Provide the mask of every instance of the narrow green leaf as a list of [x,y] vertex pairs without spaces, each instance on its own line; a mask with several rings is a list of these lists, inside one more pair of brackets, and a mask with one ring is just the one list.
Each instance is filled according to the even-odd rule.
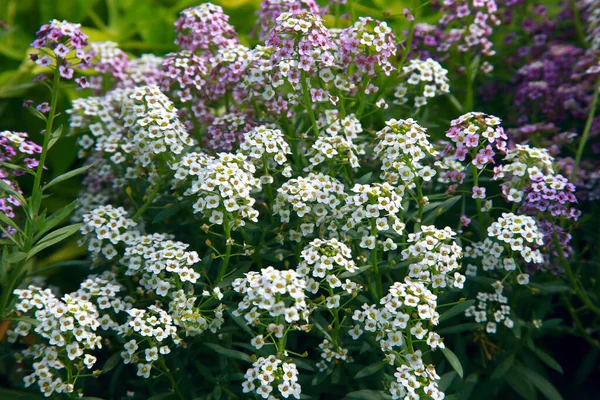
[[54,213],[47,218],[46,219],[44,228],[39,231],[34,238],[34,240],[38,240],[43,234],[49,231],[55,227],[73,212],[78,203],[77,199]]
[[16,252],[11,254],[10,254],[4,258],[5,261],[10,264],[19,262],[27,258],[27,253],[21,252]]
[[57,184],[73,177],[86,171],[91,168],[94,164],[89,164],[84,166],[67,172],[55,178],[54,179],[44,186],[43,190],[46,190],[53,186]]
[[347,394],[346,399],[369,400],[383,400],[392,399],[391,395],[386,392],[377,390],[361,390],[357,391],[351,392]]
[[147,399],[149,400],[162,400],[173,397],[175,394],[172,392],[167,392],[159,394],[157,394]]
[[482,324],[474,323],[464,323],[466,324],[461,324],[437,330],[437,333],[443,336],[446,335],[464,332],[467,331],[471,331],[480,327],[481,325]]
[[107,360],[102,368],[102,373],[106,373],[110,371],[116,367],[121,361],[121,357],[120,353],[117,352],[107,359]]
[[464,301],[454,306],[442,313],[439,319],[439,322],[441,322],[462,313],[468,308],[475,303],[475,299],[469,299],[471,300]]
[[529,381],[523,376],[511,370],[511,373],[505,374],[504,378],[507,383],[515,392],[526,400],[536,400],[537,398],[535,390]]
[[[460,200],[463,196],[454,196],[438,204],[432,203],[429,211],[422,220],[422,224],[427,224],[435,221],[438,216],[446,212]],[[423,209],[427,211],[427,206]]]
[[553,358],[548,354],[541,350],[537,348],[533,348],[532,351],[547,365],[551,368],[558,372],[562,374],[564,374],[564,372],[560,364]]
[[457,357],[454,353],[453,351],[446,347],[441,349],[442,352],[453,368],[458,374],[462,379],[463,377],[463,369],[459,359]]
[[564,400],[558,391],[548,380],[538,373],[532,370],[526,368],[522,366],[518,366],[516,369],[518,373],[520,373],[536,388],[549,400]]
[[52,232],[42,239],[32,248],[28,254],[28,258],[30,258],[36,254],[44,249],[53,245],[63,240],[72,235],[78,231],[82,224],[82,223],[75,224],[69,225]]
[[241,360],[250,363],[254,362],[252,358],[246,354],[236,350],[230,349],[225,348],[217,344],[213,343],[204,343],[204,347],[205,346],[211,349],[220,354],[225,355],[229,357]]
[[12,219],[8,217],[3,213],[1,214],[0,215],[0,222],[1,222],[9,226],[22,233],[22,231],[16,223]]
[[496,368],[492,374],[491,378],[492,380],[496,380],[501,378],[511,369],[514,364],[515,360],[515,354],[511,354],[503,360]]
[[151,224],[155,224],[169,218],[173,216],[180,210],[186,206],[185,202],[177,202],[166,207],[156,215]]
[[355,376],[354,379],[359,379],[370,376],[374,374],[384,367],[386,364],[386,362],[381,361],[365,367],[358,372]]
[[27,203],[24,197],[17,191],[10,186],[5,182],[2,180],[0,180],[0,191],[3,191],[11,195],[17,199],[23,204],[21,205],[26,205]]
[[49,141],[48,145],[48,149],[52,148],[57,141],[59,140],[62,135],[63,131],[63,125],[61,125],[52,133],[51,138]]

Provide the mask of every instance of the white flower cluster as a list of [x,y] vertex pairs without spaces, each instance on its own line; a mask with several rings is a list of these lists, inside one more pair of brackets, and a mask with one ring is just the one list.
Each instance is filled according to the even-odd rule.
[[[439,320],[439,314],[436,310],[437,304],[437,296],[430,291],[423,283],[410,281],[407,277],[404,282],[395,282],[390,288],[388,293],[380,301],[383,307],[379,308],[365,304],[362,306],[362,310],[354,310],[353,320],[364,324],[364,331],[375,332],[382,351],[388,354],[388,362],[393,365],[395,359],[394,348],[401,348],[405,343],[405,336],[411,335],[415,340],[423,340],[426,336],[426,343],[433,349],[445,347],[439,334],[427,329],[432,325],[437,325]],[[363,333],[359,326],[354,326],[354,339],[358,338]]]
[[386,122],[386,126],[377,133],[377,143],[374,149],[375,154],[382,162],[382,171],[381,178],[393,184],[400,182],[410,188],[414,186],[414,181],[419,178],[429,182],[436,173],[434,169],[427,165],[422,165],[420,161],[429,155],[434,156],[438,153],[430,143],[425,129],[412,119],[402,120],[392,119]]
[[291,154],[291,149],[280,129],[272,129],[262,124],[261,126],[254,128],[244,136],[244,140],[240,143],[240,151],[253,161],[259,170],[264,167],[264,174],[270,175],[270,170],[274,169],[278,166],[284,167],[282,175],[286,177],[291,177],[291,166],[288,164],[287,155]]
[[[141,340],[132,339],[124,345],[125,350],[121,354],[125,364],[133,362],[138,364],[138,368],[137,375],[145,378],[149,378],[153,362],[158,360],[159,354],[168,354],[170,351],[170,346],[166,344],[160,345],[166,340],[170,338],[175,346],[180,346],[181,340],[177,334],[177,329],[170,314],[159,307],[155,305],[151,305],[144,309],[132,308],[127,310],[128,316],[126,323],[120,326],[117,332],[123,337],[137,336],[141,337]],[[141,356],[145,360],[140,360]],[[138,355],[143,352],[142,356]],[[145,349],[141,349],[142,345]]]
[[121,207],[116,208],[111,205],[107,205],[98,207],[87,214],[83,215],[83,224],[79,230],[85,237],[80,240],[78,244],[81,246],[88,242],[87,250],[92,254],[94,259],[98,259],[101,255],[109,261],[116,257],[118,253],[115,246],[123,242],[126,243],[136,236],[137,232],[129,229],[137,224],[134,221],[128,218],[125,209]]
[[195,336],[200,334],[209,329],[212,333],[217,333],[225,321],[223,317],[223,312],[225,308],[225,304],[221,303],[209,314],[206,310],[209,306],[204,304],[214,298],[221,300],[223,296],[219,288],[215,288],[212,293],[205,291],[202,294],[202,300],[197,304],[197,297],[193,296],[193,290],[185,291],[181,289],[171,293],[173,299],[169,304],[169,313],[172,317],[175,325],[182,328],[187,336]]
[[[14,291],[17,298],[15,309],[20,312],[39,322],[33,330],[43,340],[43,344],[37,344],[22,353],[25,357],[32,356],[34,360],[33,365],[33,373],[24,377],[25,387],[37,383],[41,391],[47,398],[55,393],[73,393],[74,387],[71,376],[62,376],[66,362],[81,370],[85,367],[91,369],[96,361],[96,357],[86,352],[102,347],[101,337],[95,333],[100,325],[98,309],[91,301],[78,297],[78,293],[65,294],[61,299],[56,298],[50,289],[44,289],[31,285],[26,289],[18,289]],[[21,319],[14,329],[8,332],[8,339],[14,343],[20,336],[24,337],[30,334],[33,326],[30,322]],[[110,299],[120,288],[115,285],[108,285],[102,281],[97,281],[96,285],[103,285],[103,290],[99,290],[97,296],[103,295],[110,307]],[[85,281],[83,286],[91,286],[92,282]],[[84,288],[83,293],[88,297],[89,292]]]
[[362,151],[350,141],[341,136],[324,137],[319,137],[309,150],[307,155],[309,158],[309,165],[305,167],[305,171],[311,171],[318,165],[326,161],[328,162],[329,166],[332,171],[338,170],[342,165],[348,165],[352,168],[360,168],[358,156]]
[[193,265],[201,261],[196,251],[186,251],[189,245],[178,241],[174,241],[172,236],[157,233],[137,237],[129,241],[125,250],[124,256],[120,261],[126,268],[125,275],[140,277],[139,282],[140,286],[147,290],[152,290],[158,295],[163,297],[169,295],[171,291],[178,289],[186,282],[196,283],[201,275],[193,269]]
[[393,399],[414,400],[424,398],[422,399],[440,400],[444,399],[444,393],[438,389],[437,382],[440,378],[435,369],[433,364],[425,365],[422,359],[422,352],[417,349],[414,353],[405,355],[406,363],[399,367],[394,375],[397,380],[391,382],[390,392]]
[[294,270],[279,271],[270,266],[258,272],[253,271],[246,273],[244,278],[238,278],[233,282],[232,287],[236,292],[244,295],[243,299],[238,305],[235,315],[243,315],[248,325],[262,325],[266,319],[272,319],[276,322],[267,328],[278,338],[283,336],[283,326],[278,317],[283,317],[288,324],[295,324],[302,319],[307,320],[311,311],[306,302],[307,281]]
[[216,158],[199,153],[190,153],[183,157],[182,161],[172,165],[172,169],[176,170],[175,182],[185,180],[188,176],[193,179],[189,188],[183,194],[187,196],[197,195],[198,199],[193,207],[194,213],[202,213],[214,224],[221,225],[225,223],[233,223],[232,228],[245,225],[245,220],[257,221],[259,212],[253,206],[256,200],[251,196],[251,192],[261,190],[260,181],[254,175],[256,170],[254,165],[247,161],[243,154],[219,153]]
[[[402,188],[396,188],[387,183],[376,183],[371,185],[356,184],[352,189],[353,195],[347,197],[342,213],[348,217],[342,228],[345,232],[356,230],[362,237],[359,247],[367,249],[373,249],[378,245],[377,240],[378,233],[385,233],[392,230],[400,236],[406,227],[398,215],[402,209]],[[398,247],[389,236],[383,243],[384,251],[394,250]]]
[[502,166],[496,167],[494,171],[494,179],[505,178],[505,197],[508,201],[520,203],[524,196],[523,187],[527,184],[531,183],[531,177],[537,175],[544,175],[552,180],[555,173],[553,166],[554,159],[549,153],[547,149],[532,147],[528,145],[517,144],[514,148],[507,150]]
[[300,231],[292,229],[289,233],[290,239],[299,242],[303,237],[312,235],[316,228],[323,232],[323,237],[327,233],[332,234],[338,230],[338,226],[344,215],[339,211],[347,196],[344,191],[344,185],[336,179],[328,175],[310,172],[308,176],[291,179],[284,183],[279,189],[273,208],[273,212],[279,215],[283,222],[289,223],[292,210],[302,222],[298,222]]
[[324,111],[317,120],[317,125],[320,132],[324,132],[326,135],[334,137],[339,136],[345,137],[349,141],[355,140],[359,134],[363,132],[362,125],[358,119],[354,114],[350,114],[343,118],[340,118],[339,111],[335,109]]
[[402,260],[411,260],[408,276],[414,279],[431,285],[433,289],[450,287],[463,288],[465,277],[458,271],[461,266],[458,261],[462,256],[462,248],[452,240],[456,234],[448,227],[442,229],[436,229],[435,226],[421,226],[421,232],[408,234],[408,240],[409,246],[402,251]]
[[543,245],[543,235],[536,222],[532,217],[523,215],[516,215],[513,213],[502,213],[501,217],[490,225],[487,230],[489,238],[495,238],[499,241],[507,244],[512,252],[517,252],[527,263],[543,263],[543,256],[539,250],[533,250],[529,245]]
[[340,307],[340,297],[345,294],[334,294],[335,289],[340,288],[348,294],[355,294],[361,290],[361,286],[348,279],[343,283],[339,277],[342,273],[347,272],[352,273],[356,271],[356,266],[354,261],[353,261],[350,248],[338,240],[334,238],[329,240],[316,239],[309,243],[302,251],[301,256],[301,260],[297,268],[297,272],[300,277],[307,277],[307,286],[306,290],[316,295],[321,287],[330,295],[322,301],[327,307],[331,309]]
[[429,99],[449,92],[449,80],[447,77],[448,71],[437,62],[430,58],[426,60],[411,59],[407,65],[403,67],[401,76],[406,78],[406,83],[401,84],[396,87],[394,95],[396,98],[395,102],[398,104],[406,104],[409,99],[409,95],[414,95],[414,106],[418,108],[427,104]]
[[131,141],[134,148],[137,161],[144,167],[148,167],[156,155],[163,154],[169,158],[174,154],[181,154],[185,148],[193,145],[193,140],[189,137],[185,127],[178,119],[177,110],[169,98],[164,95],[156,85],[135,88],[124,103],[124,115],[125,127],[129,128],[132,134]]
[[319,346],[323,360],[319,361],[316,365],[319,371],[323,372],[327,370],[329,366],[328,362],[329,363],[343,361],[350,363],[353,362],[353,358],[348,355],[348,349],[341,347],[339,344],[336,346],[326,338],[323,341]]
[[478,323],[486,324],[486,332],[492,334],[496,333],[497,329],[497,324],[502,323],[511,330],[514,326],[514,321],[510,318],[511,310],[508,304],[508,298],[502,295],[502,284],[496,284],[496,293],[478,292],[477,297],[478,303],[469,307],[465,311],[465,316],[473,318]]
[[[122,106],[132,91],[132,89],[115,89],[100,97],[92,97],[73,99],[72,108],[67,111],[70,116],[71,135],[75,135],[82,131],[86,132],[77,138],[77,143],[80,148],[77,157],[87,159],[89,163],[94,161],[95,165],[89,172],[85,183],[90,187],[90,181],[101,182],[109,184],[115,188],[122,187],[127,179],[135,179],[138,175],[135,170],[133,160],[130,158],[134,150],[134,146],[125,136],[124,124],[120,116]],[[95,186],[90,188],[97,192],[100,188]]]
[[279,397],[272,394],[276,387],[279,393],[283,398],[287,398],[291,396],[300,400],[301,387],[298,381],[298,372],[295,364],[284,362],[272,355],[268,357],[261,357],[253,363],[252,367],[248,369],[244,376],[246,380],[242,384],[244,393],[254,392],[265,399],[273,400]]

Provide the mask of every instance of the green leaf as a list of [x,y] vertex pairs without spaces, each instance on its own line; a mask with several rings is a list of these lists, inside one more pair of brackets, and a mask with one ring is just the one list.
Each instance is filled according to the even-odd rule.
[[249,363],[253,363],[255,361],[251,357],[244,353],[236,350],[230,349],[225,348],[217,344],[213,343],[204,343],[204,347],[205,346],[215,351],[220,354],[225,355],[229,357],[241,360]]
[[180,210],[186,206],[186,202],[176,202],[178,203],[171,204],[167,206],[155,216],[156,217],[152,220],[152,224],[155,224],[169,218],[173,216]]
[[37,232],[33,240],[38,240],[43,234],[49,231],[55,227],[73,212],[78,203],[77,199],[54,213],[47,218],[46,219],[44,228]]
[[102,368],[102,373],[106,373],[110,371],[120,364],[121,360],[121,354],[117,352],[107,359],[107,360]]
[[76,169],[67,172],[55,178],[47,184],[44,186],[43,190],[46,190],[53,186],[57,184],[73,177],[86,171],[91,168],[94,164],[92,163]]
[[9,226],[10,226],[19,232],[22,233],[22,231],[19,227],[12,219],[8,217],[3,213],[1,214],[0,215],[0,222],[1,222]]
[[17,191],[10,186],[5,182],[2,180],[0,180],[0,191],[3,191],[11,195],[17,199],[23,204],[21,205],[26,205],[27,203],[24,197]]
[[368,172],[368,173],[364,175],[356,180],[356,183],[361,184],[366,184],[370,182],[373,174],[373,172]]
[[480,376],[476,373],[472,373],[465,379],[460,392],[460,396],[459,399],[462,400],[467,400],[470,398],[477,383]]
[[440,203],[433,203],[429,205],[424,207],[424,211],[428,211],[428,207],[430,211],[426,214],[422,220],[422,224],[426,224],[434,222],[436,218],[442,214],[442,213],[446,212],[460,200],[463,196],[454,196]]
[[355,379],[359,379],[370,376],[374,374],[384,367],[386,364],[386,362],[381,361],[365,367],[358,372],[354,377]]
[[40,400],[45,398],[39,395],[25,391],[9,390],[11,389],[0,388],[0,399],[23,400]]
[[7,255],[9,256],[4,257],[4,261],[11,264],[16,263],[23,260],[27,258],[27,253],[21,252],[16,252],[14,253]]
[[506,374],[504,378],[507,383],[517,394],[521,396],[526,400],[536,400],[537,398],[535,391],[533,387],[529,381],[523,376],[513,371],[510,373]]
[[52,134],[48,144],[48,149],[52,148],[57,141],[59,140],[62,135],[63,131],[63,125],[62,125],[58,127]]
[[536,388],[549,400],[564,400],[558,391],[548,380],[538,373],[522,366],[516,366],[516,371],[521,374]]
[[496,380],[501,378],[511,369],[514,364],[516,358],[515,354],[511,354],[503,360],[496,368],[492,374],[491,378],[492,380]]
[[454,306],[442,313],[439,319],[439,322],[441,322],[462,313],[468,308],[476,302],[474,299],[469,299],[471,300],[464,301]]
[[443,336],[446,335],[458,333],[475,330],[481,326],[481,324],[475,323],[464,323],[466,324],[461,324],[437,330],[437,333]]
[[537,348],[532,348],[534,349],[531,349],[543,362],[551,368],[558,372],[562,374],[564,374],[564,372],[560,364],[553,358],[548,354],[541,350]]
[[63,240],[77,232],[82,225],[82,223],[75,224],[69,225],[52,232],[42,239],[32,248],[28,254],[28,259],[42,250],[55,244]]
[[392,399],[391,395],[386,392],[377,390],[361,390],[357,391],[351,392],[347,394],[346,399],[370,400],[383,400]]
[[441,348],[442,352],[453,368],[458,374],[462,379],[463,377],[463,369],[459,359],[457,357],[454,353],[453,351],[446,347],[447,348]]
[[530,286],[536,289],[539,289],[542,294],[553,294],[558,293],[565,292],[570,290],[570,286],[562,282],[550,282],[541,284],[537,283],[530,283]]

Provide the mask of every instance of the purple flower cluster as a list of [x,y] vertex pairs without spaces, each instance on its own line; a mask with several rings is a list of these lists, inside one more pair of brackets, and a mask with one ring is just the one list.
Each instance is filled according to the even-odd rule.
[[459,117],[451,122],[451,128],[446,132],[446,136],[455,144],[446,147],[443,155],[448,154],[453,151],[454,157],[460,161],[464,161],[467,155],[470,155],[473,165],[479,169],[483,169],[487,164],[495,164],[494,158],[497,153],[503,154],[506,150],[507,141],[507,137],[500,123],[500,118],[477,112],[470,112]]
[[[94,70],[102,75],[89,77],[90,86],[96,93],[100,94],[111,87],[118,82],[127,81],[127,69],[129,65],[129,58],[125,52],[120,49],[116,43],[108,41],[106,42],[92,42],[87,54],[90,58],[88,65]],[[105,84],[106,78],[110,78],[111,82]]]
[[192,52],[203,51],[213,52],[217,49],[227,47],[238,44],[237,34],[234,27],[229,22],[229,16],[224,13],[222,7],[209,3],[205,3],[198,6],[189,8],[182,11],[175,24],[177,35],[176,42],[183,50],[187,50]]
[[[340,66],[345,69],[349,69],[351,64],[354,64],[360,72],[370,77],[374,77],[378,71],[376,71],[376,66],[388,76],[395,69],[390,60],[396,53],[396,46],[395,37],[391,29],[386,22],[377,21],[369,17],[361,17],[357,22],[348,28],[342,30],[337,41],[340,59]],[[353,79],[356,81],[360,79]]]
[[[16,167],[10,169],[0,166],[0,180],[19,193],[22,193],[17,183],[14,178],[24,175],[26,171],[36,169],[39,161],[31,156],[40,154],[42,150],[41,146],[27,140],[28,134],[21,132],[4,131],[0,133],[0,162],[11,164]],[[13,195],[5,192],[0,189],[0,212],[11,219],[15,217],[13,206],[20,206],[21,202]],[[7,233],[12,234],[11,229]]]
[[[86,63],[90,60],[86,52],[86,48],[88,44],[88,37],[82,32],[80,24],[76,24],[65,21],[52,20],[49,24],[43,25],[36,34],[36,38],[30,46],[41,51],[31,54],[31,59],[39,65],[43,67],[56,66],[61,77],[67,80],[73,79],[75,70],[71,67],[79,63]],[[86,87],[87,83],[84,78],[79,78],[75,81],[82,87]],[[69,56],[74,50],[74,56]]]
[[525,195],[519,208],[524,212],[534,214],[537,212],[548,212],[555,218],[564,217],[569,219],[576,220],[580,217],[581,211],[571,206],[572,204],[577,203],[575,192],[575,186],[569,182],[567,178],[561,175],[545,175],[538,172],[529,176],[532,182],[522,190]]
[[250,131],[254,126],[251,120],[247,115],[239,113],[229,113],[219,117],[215,117],[212,123],[208,128],[203,140],[204,145],[207,151],[215,152],[230,152],[237,148],[242,141],[246,132]]

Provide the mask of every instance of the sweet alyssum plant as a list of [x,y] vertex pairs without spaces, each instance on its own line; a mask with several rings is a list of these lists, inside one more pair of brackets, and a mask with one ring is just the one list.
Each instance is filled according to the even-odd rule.
[[[114,43],[90,43],[78,24],[53,20],[38,31],[31,60],[48,71],[36,79],[50,90],[50,100],[30,109],[46,123],[41,146],[18,132],[0,132],[0,196],[2,244],[0,312],[25,386],[38,388],[46,397],[258,398],[449,399],[464,395],[478,379],[492,379],[489,395],[504,390],[499,381],[527,394],[537,389],[550,399],[560,398],[554,387],[515,353],[501,354],[498,349],[527,348],[553,369],[561,365],[534,344],[546,316],[529,302],[546,297],[565,279],[590,313],[600,310],[571,270],[571,229],[580,216],[576,187],[551,150],[518,140],[518,132],[506,131],[499,117],[473,111],[475,77],[492,72],[493,31],[501,22],[501,5],[492,0],[444,1],[441,25],[431,28],[417,22],[427,5],[418,1],[406,13],[408,32],[396,32],[386,21],[359,15],[350,0],[321,7],[312,1],[262,1],[255,35],[260,42],[251,48],[244,46],[221,7],[208,3],[183,10],[175,25],[180,52],[132,58]],[[78,232],[90,274],[73,293],[57,292],[30,283],[36,255]],[[47,154],[62,135],[76,136],[82,166],[46,183],[44,171]],[[82,190],[75,202],[48,216],[44,200],[61,181],[83,174]],[[60,87],[73,81],[83,90],[68,111],[69,126],[55,126]],[[458,334],[472,334],[492,372],[478,372],[479,362]],[[436,120],[435,111],[450,104],[457,109],[453,121]],[[34,176],[28,193],[20,189],[18,176]],[[598,90],[592,85],[594,101],[588,110],[593,120]],[[576,174],[583,154],[578,151],[572,177]]]

